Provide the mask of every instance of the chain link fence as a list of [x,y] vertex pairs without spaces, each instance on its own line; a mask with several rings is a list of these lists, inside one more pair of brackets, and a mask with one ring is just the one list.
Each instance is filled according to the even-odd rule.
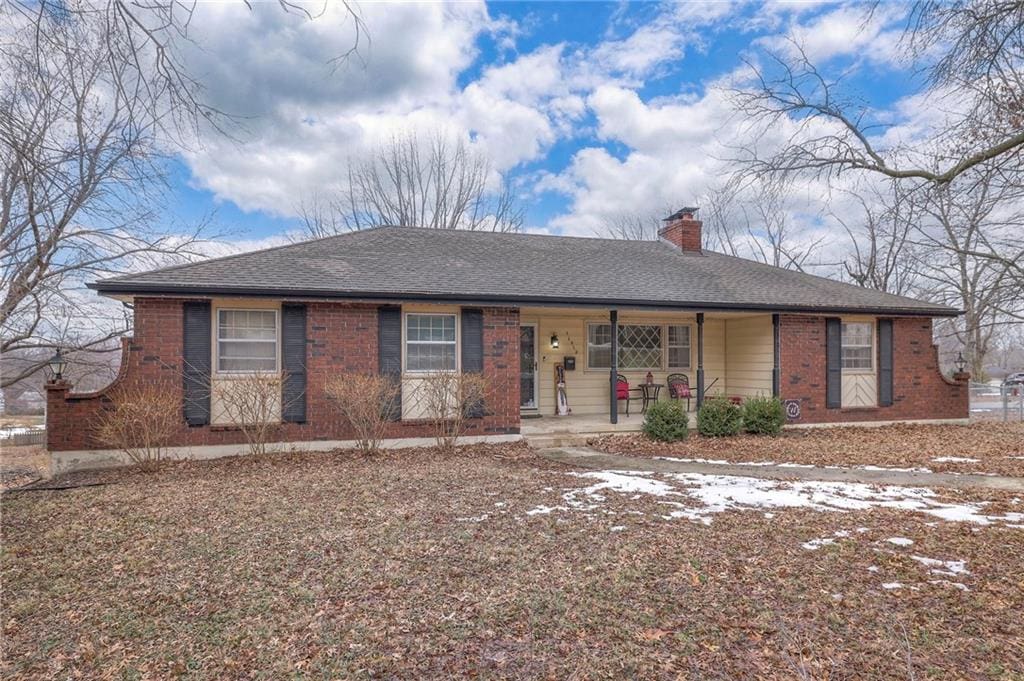
[[995,385],[971,382],[970,387],[970,414],[972,418],[1012,422],[1024,422],[1024,385]]

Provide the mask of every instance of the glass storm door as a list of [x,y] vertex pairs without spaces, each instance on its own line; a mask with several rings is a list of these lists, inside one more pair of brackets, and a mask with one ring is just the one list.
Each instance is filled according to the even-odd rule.
[[521,409],[534,409],[538,408],[537,399],[537,378],[536,343],[537,329],[536,325],[520,325],[520,363]]

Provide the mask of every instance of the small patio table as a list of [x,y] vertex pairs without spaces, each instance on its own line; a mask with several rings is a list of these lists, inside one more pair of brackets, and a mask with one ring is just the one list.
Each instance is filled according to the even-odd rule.
[[646,413],[647,407],[653,402],[657,402],[662,385],[663,384],[645,383],[640,383],[639,387],[641,391],[642,401],[641,413]]

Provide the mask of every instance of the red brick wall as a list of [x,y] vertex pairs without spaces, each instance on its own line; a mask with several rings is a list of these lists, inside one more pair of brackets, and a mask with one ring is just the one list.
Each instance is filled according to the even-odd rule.
[[969,412],[967,380],[950,381],[943,376],[939,369],[937,349],[932,340],[932,320],[925,318],[896,318],[893,325],[894,383],[894,405],[887,407],[830,409],[825,407],[826,364],[825,359],[825,318],[820,316],[782,315],[781,320],[781,399],[800,401],[802,415],[790,424],[895,420],[968,418]]
[[[133,337],[125,341],[121,372],[113,384],[98,393],[72,394],[66,385],[48,387],[47,446],[52,451],[63,451],[107,448],[91,433],[99,412],[110,403],[110,391],[119,384],[142,383],[160,385],[181,396],[183,299],[139,298],[135,300],[135,328]],[[328,380],[344,372],[377,372],[377,310],[375,306],[338,303],[309,303],[307,310],[307,423],[283,423],[273,438],[277,441],[340,440],[353,438],[353,432],[327,399],[323,389]],[[484,308],[484,371],[492,388],[486,417],[472,420],[468,435],[519,433],[518,327],[519,315],[516,309]],[[245,441],[238,429],[214,426],[188,427],[182,415],[181,429],[171,446],[239,444]],[[429,437],[431,429],[422,423],[399,422],[392,425],[386,437]]]

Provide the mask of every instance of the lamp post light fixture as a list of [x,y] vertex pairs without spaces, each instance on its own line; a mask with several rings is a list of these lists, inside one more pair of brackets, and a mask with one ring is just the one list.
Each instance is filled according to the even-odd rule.
[[49,360],[47,364],[51,374],[51,379],[54,381],[58,381],[62,380],[64,372],[67,366],[67,360],[62,354],[60,348],[57,349],[53,357]]
[[559,349],[559,339],[556,333],[553,333],[550,338],[550,344],[552,349]]
[[959,352],[956,362],[957,368],[957,373],[963,373],[965,369],[965,360],[962,353],[963,352]]

